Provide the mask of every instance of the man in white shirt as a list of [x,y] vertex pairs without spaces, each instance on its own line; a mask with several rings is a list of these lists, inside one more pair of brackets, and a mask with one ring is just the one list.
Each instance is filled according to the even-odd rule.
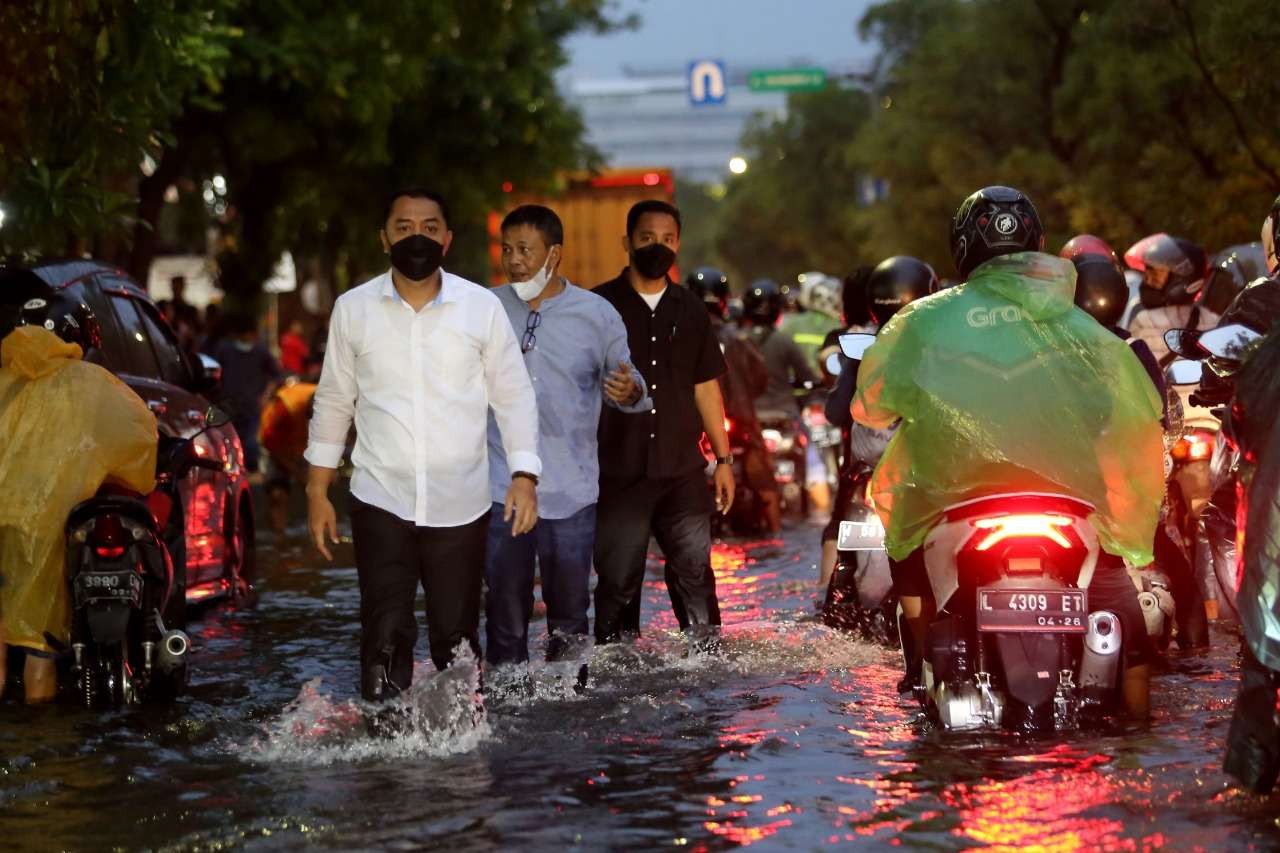
[[390,698],[411,684],[417,625],[412,608],[419,582],[425,591],[430,653],[437,669],[445,669],[464,640],[479,659],[478,622],[490,505],[486,429],[489,408],[493,410],[512,473],[503,508],[515,536],[529,531],[537,520],[536,484],[542,468],[537,452],[538,417],[533,389],[507,315],[497,297],[484,288],[439,268],[452,239],[444,199],[429,190],[414,188],[395,193],[387,209],[380,238],[393,268],[340,297],[334,308],[322,375],[316,392],[306,459],[311,465],[307,488],[310,532],[315,546],[330,560],[329,542],[337,543],[336,514],[328,497],[353,419],[357,430],[351,485],[351,521],[361,596],[361,693],[372,702]]

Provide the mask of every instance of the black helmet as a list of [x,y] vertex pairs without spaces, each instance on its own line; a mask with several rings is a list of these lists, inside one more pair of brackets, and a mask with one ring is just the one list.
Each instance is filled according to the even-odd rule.
[[[1263,335],[1267,335],[1280,317],[1280,283],[1272,279],[1263,278],[1245,287],[1222,315],[1219,326],[1239,324]],[[1210,356],[1205,362],[1208,369],[1204,370],[1200,384],[1191,401],[1198,405],[1213,406],[1227,404],[1234,394],[1235,377],[1240,368],[1239,361]]]
[[1208,273],[1198,298],[1201,307],[1220,317],[1245,287],[1251,282],[1268,274],[1262,246],[1257,242],[1229,247],[1218,252],[1210,260]]
[[729,295],[729,282],[727,277],[721,270],[711,267],[700,267],[689,274],[685,281],[686,287],[701,299],[710,313],[723,319],[726,314],[727,302]]
[[52,332],[66,342],[80,345],[85,354],[101,347],[101,330],[95,315],[89,307],[78,299],[71,296],[65,291],[54,291],[46,295],[29,299],[22,305],[17,318],[17,326],[40,326]]
[[1122,273],[1110,256],[1099,254],[1082,254],[1071,258],[1077,273],[1074,303],[1104,326],[1111,327],[1117,326],[1125,311],[1129,298],[1129,289]]
[[770,279],[756,279],[743,295],[744,316],[750,319],[755,325],[770,326],[775,324],[782,311],[783,303],[783,295],[777,283]]
[[868,282],[873,267],[868,266],[860,266],[852,273],[843,279],[841,295],[842,311],[846,323],[852,326],[865,326],[872,321],[868,306],[867,292]]
[[1203,285],[1207,270],[1207,255],[1203,248],[1185,239],[1173,237],[1165,233],[1156,233],[1140,240],[1126,251],[1124,258],[1129,267],[1144,272],[1149,269],[1168,271],[1168,279],[1162,288],[1144,284],[1141,290],[1144,306],[1148,308],[1190,304]]
[[959,207],[953,219],[950,237],[950,248],[957,271],[965,278],[979,265],[998,256],[1025,251],[1041,251],[1044,240],[1044,231],[1038,214],[1031,201],[1019,190],[1002,186],[990,186],[973,193]]
[[930,265],[911,256],[894,256],[883,261],[873,269],[867,282],[867,303],[869,312],[874,322],[883,327],[904,305],[936,292],[939,288],[938,277]]

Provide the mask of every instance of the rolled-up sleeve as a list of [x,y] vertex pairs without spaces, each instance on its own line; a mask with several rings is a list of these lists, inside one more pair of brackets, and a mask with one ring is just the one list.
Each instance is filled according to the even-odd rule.
[[624,363],[629,366],[632,377],[642,393],[635,403],[628,405],[619,404],[606,395],[605,404],[625,413],[639,413],[649,411],[653,405],[645,380],[632,362],[627,339],[627,332],[621,317],[613,307],[607,303],[603,306],[604,320],[605,358],[604,371],[606,375]]
[[314,397],[314,410],[309,429],[309,442],[303,458],[314,467],[337,468],[341,463],[346,446],[346,440],[353,420],[357,398],[354,352],[344,303],[340,300],[334,307],[321,375]]
[[540,477],[542,469],[537,447],[538,419],[536,397],[509,319],[495,296],[491,305],[487,340],[484,349],[484,373],[488,400],[498,426],[510,472],[522,471]]

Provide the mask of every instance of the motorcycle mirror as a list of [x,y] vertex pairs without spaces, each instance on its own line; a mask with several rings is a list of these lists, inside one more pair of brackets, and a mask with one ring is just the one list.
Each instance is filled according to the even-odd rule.
[[1201,380],[1203,368],[1202,362],[1195,360],[1176,360],[1168,367],[1166,373],[1170,382],[1175,385],[1197,385]]
[[1164,333],[1164,340],[1170,351],[1182,358],[1198,361],[1206,357],[1208,353],[1198,345],[1202,332],[1190,329],[1170,329]]
[[221,427],[230,423],[232,419],[230,414],[218,406],[213,405],[206,411],[205,420],[206,427]]
[[825,364],[827,372],[834,376],[839,376],[842,369],[840,354],[832,352],[827,358]]
[[876,335],[861,333],[847,333],[839,336],[839,346],[845,357],[854,360],[861,360],[866,352],[876,340]]
[[1213,356],[1233,360],[1239,360],[1248,345],[1261,338],[1261,334],[1243,325],[1233,324],[1207,331],[1200,335],[1199,346]]

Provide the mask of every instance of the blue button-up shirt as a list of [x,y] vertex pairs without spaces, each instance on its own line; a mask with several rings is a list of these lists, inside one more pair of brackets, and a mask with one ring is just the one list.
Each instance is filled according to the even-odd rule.
[[[652,405],[642,377],[633,365],[632,374],[643,395],[633,406],[620,406],[605,397],[603,383],[607,375],[623,363],[631,364],[626,330],[620,316],[608,301],[586,290],[569,284],[562,293],[540,304],[541,323],[534,332],[535,342],[523,357],[536,395],[539,415],[538,455],[543,464],[538,490],[539,517],[549,519],[565,519],[597,501],[599,493],[597,432],[603,403],[626,412],[646,412]],[[488,430],[491,490],[494,502],[503,503],[511,481],[509,467],[494,417],[490,414]],[[492,289],[509,316],[516,339],[523,342],[531,308],[507,285]]]

